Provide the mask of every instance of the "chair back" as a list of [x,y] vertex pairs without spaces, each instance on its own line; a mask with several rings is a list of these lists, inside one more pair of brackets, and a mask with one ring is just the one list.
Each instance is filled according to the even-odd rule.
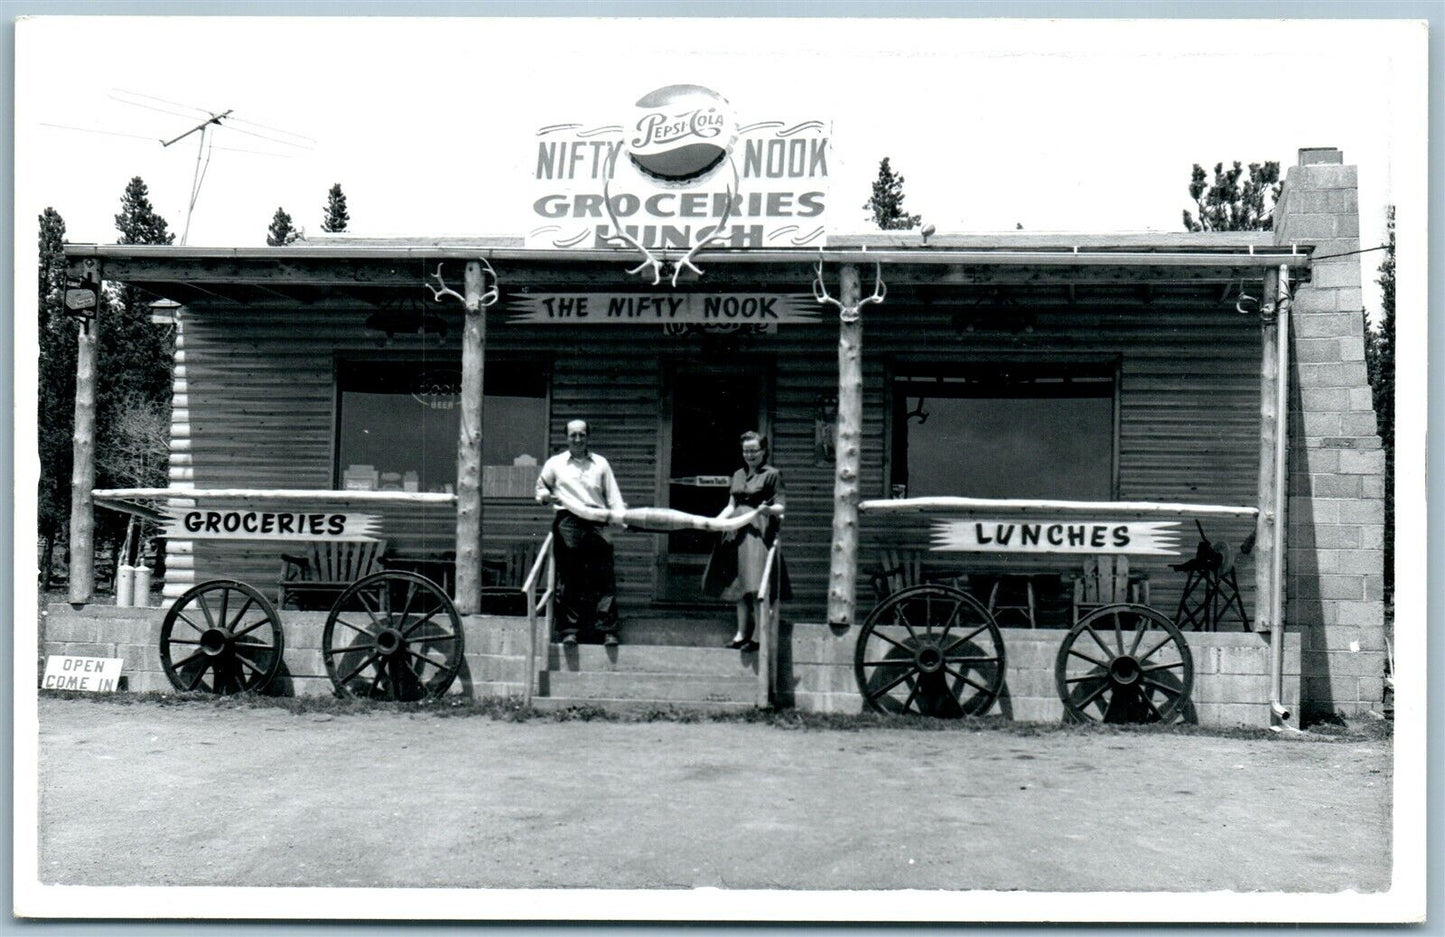
[[1098,555],[1086,557],[1083,566],[1081,603],[1088,605],[1104,605],[1132,601],[1128,557],[1123,555]]
[[895,548],[885,548],[880,551],[880,570],[875,579],[875,587],[880,599],[913,585],[922,583],[923,551]]
[[381,570],[380,561],[386,547],[386,540],[352,542],[336,541],[319,541],[310,543],[310,565],[308,578],[321,582],[351,582]]

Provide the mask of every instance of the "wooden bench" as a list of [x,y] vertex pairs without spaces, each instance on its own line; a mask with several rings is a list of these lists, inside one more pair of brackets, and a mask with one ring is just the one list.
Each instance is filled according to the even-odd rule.
[[308,543],[305,555],[282,554],[282,568],[278,584],[277,609],[286,608],[288,600],[299,610],[329,609],[339,595],[356,581],[370,574],[383,571],[382,558],[386,548],[386,541],[321,541]]

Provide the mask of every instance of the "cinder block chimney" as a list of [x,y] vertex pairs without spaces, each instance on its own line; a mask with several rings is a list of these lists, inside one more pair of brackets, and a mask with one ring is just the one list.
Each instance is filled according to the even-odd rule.
[[1381,707],[1385,659],[1383,586],[1384,462],[1364,359],[1362,256],[1360,251],[1357,167],[1344,164],[1342,152],[1333,148],[1301,148],[1298,165],[1289,169],[1274,217],[1276,244],[1313,245],[1311,279],[1295,290],[1291,321],[1292,340],[1286,623],[1301,632],[1301,716],[1361,713]]

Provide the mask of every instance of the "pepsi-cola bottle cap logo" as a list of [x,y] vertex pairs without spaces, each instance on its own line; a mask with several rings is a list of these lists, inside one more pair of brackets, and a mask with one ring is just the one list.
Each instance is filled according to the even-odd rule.
[[737,124],[730,105],[726,99],[710,89],[695,85],[670,85],[651,92],[636,101],[636,111],[625,142],[629,158],[638,170],[656,179],[674,184],[695,181],[709,174],[727,159],[737,138]]

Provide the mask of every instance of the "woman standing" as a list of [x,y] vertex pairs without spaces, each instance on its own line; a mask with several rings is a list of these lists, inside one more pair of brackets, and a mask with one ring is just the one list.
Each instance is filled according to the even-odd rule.
[[[745,466],[734,473],[730,482],[728,503],[718,517],[722,519],[762,507],[752,522],[737,530],[724,534],[709,560],[703,579],[703,590],[706,594],[735,600],[737,604],[737,632],[727,646],[745,651],[756,651],[759,645],[754,637],[758,616],[758,594],[761,587],[767,555],[776,538],[785,507],[785,495],[781,476],[777,469],[766,463],[767,440],[754,430],[740,436],[742,458]],[[771,599],[791,600],[791,590],[783,560],[779,554],[769,590]]]

